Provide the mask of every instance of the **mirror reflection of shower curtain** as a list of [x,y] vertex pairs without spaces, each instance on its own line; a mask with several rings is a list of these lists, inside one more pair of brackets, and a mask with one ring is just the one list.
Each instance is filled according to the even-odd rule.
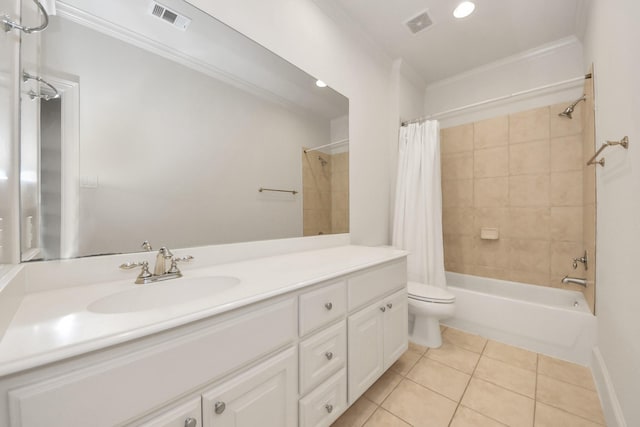
[[444,263],[442,224],[442,198],[440,164],[439,122],[435,121],[427,121],[422,123],[414,123],[401,127],[399,141],[398,171],[392,242],[393,246],[410,251],[408,258],[408,280],[442,287],[446,286]]

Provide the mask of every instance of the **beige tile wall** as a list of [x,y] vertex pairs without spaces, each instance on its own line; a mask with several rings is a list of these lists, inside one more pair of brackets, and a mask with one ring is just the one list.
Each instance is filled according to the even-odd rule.
[[[562,288],[561,279],[567,274],[584,277],[584,271],[571,269],[572,259],[581,256],[584,249],[583,236],[588,225],[586,220],[588,209],[595,210],[595,203],[586,206],[584,201],[593,199],[595,191],[588,188],[590,181],[585,174],[582,129],[584,103],[578,104],[572,120],[557,116],[567,105],[565,103],[445,129],[441,133],[441,153],[443,200],[443,225],[446,269],[450,271]],[[481,227],[499,228],[499,240],[480,240]]]
[[[303,235],[307,236],[323,234],[344,233],[349,231],[349,200],[348,153],[339,153],[334,155],[318,152],[303,153],[302,152],[303,175]],[[325,165],[319,158],[323,158]]]
[[345,233],[349,232],[349,152],[335,154],[331,156],[332,167],[331,174],[331,195],[332,199],[331,210],[331,225],[332,233]]

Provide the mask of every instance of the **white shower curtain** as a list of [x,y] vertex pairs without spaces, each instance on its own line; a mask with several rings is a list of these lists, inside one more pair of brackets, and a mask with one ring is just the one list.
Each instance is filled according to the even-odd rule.
[[444,262],[442,228],[442,202],[440,157],[439,123],[435,121],[427,121],[422,123],[414,123],[401,127],[399,141],[399,152],[392,246],[410,251],[408,259],[408,280],[446,288]]

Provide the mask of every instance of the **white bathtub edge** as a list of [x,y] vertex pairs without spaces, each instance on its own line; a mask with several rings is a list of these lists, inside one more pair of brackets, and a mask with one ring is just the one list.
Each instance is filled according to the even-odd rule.
[[593,347],[592,356],[591,367],[603,410],[607,426],[612,427],[628,427],[625,419],[606,365],[598,347]]

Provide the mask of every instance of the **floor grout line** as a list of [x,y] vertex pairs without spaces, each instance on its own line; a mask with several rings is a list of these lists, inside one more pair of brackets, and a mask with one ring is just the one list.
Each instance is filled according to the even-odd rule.
[[[391,371],[401,378],[391,389],[382,400],[380,404],[363,395],[366,400],[372,403],[376,407],[364,421],[362,427],[367,424],[378,410],[384,411],[397,418],[408,425],[413,426],[409,421],[382,406],[397,389],[401,383],[405,380],[457,404],[447,425],[451,426],[461,407],[487,418],[504,426],[504,423],[474,409],[461,404],[469,388],[471,382],[474,378],[480,381],[484,381],[502,389],[533,401],[533,425],[535,425],[537,407],[538,403],[546,405],[567,414],[600,426],[599,422],[557,406],[553,403],[538,401],[538,380],[539,375],[597,394],[595,390],[539,373],[541,354],[524,349],[536,355],[534,371],[485,354],[490,340],[485,339],[481,352],[479,353],[454,343],[448,340],[444,341],[458,349],[477,355],[478,357],[470,374],[447,363],[430,357],[432,349],[427,347],[424,352],[408,349],[408,351],[418,354],[417,359],[405,369],[406,374],[391,368]],[[453,399],[430,387],[422,384],[408,377],[423,358],[469,376],[468,380],[461,395],[457,402]],[[511,367],[535,374],[533,398],[529,396],[505,387],[488,379],[477,376],[478,369],[481,359],[485,356],[489,359],[503,363]],[[446,328],[443,333],[449,329],[456,330],[455,328]],[[479,337],[481,336],[469,333],[467,334]],[[510,344],[500,343],[508,346]]]
[[583,390],[592,392],[597,394],[597,390],[579,385],[574,383],[546,375],[545,374],[537,373],[537,376],[542,376],[553,380],[565,384],[577,387]]
[[567,410],[561,407],[555,406],[554,404],[545,402],[543,401],[536,401],[536,403],[540,403],[548,406],[558,410],[564,413],[581,419],[581,420],[585,420],[597,425],[601,426],[605,426],[605,425],[586,417]]
[[[482,353],[480,353],[480,356],[476,362],[473,370],[471,374],[466,375],[470,375],[469,379],[465,387],[463,392],[460,397],[453,414],[448,424],[449,427],[450,427],[452,422],[456,415],[467,391],[471,381],[473,378],[478,365],[482,356]],[[483,352],[486,347],[488,340],[486,340],[482,350]],[[454,345],[456,344],[451,344]]]
[[536,353],[536,365],[535,380],[534,397],[533,418],[533,426],[535,426],[536,416],[537,407],[538,401],[537,397],[538,383],[538,373],[540,356],[539,353]]

